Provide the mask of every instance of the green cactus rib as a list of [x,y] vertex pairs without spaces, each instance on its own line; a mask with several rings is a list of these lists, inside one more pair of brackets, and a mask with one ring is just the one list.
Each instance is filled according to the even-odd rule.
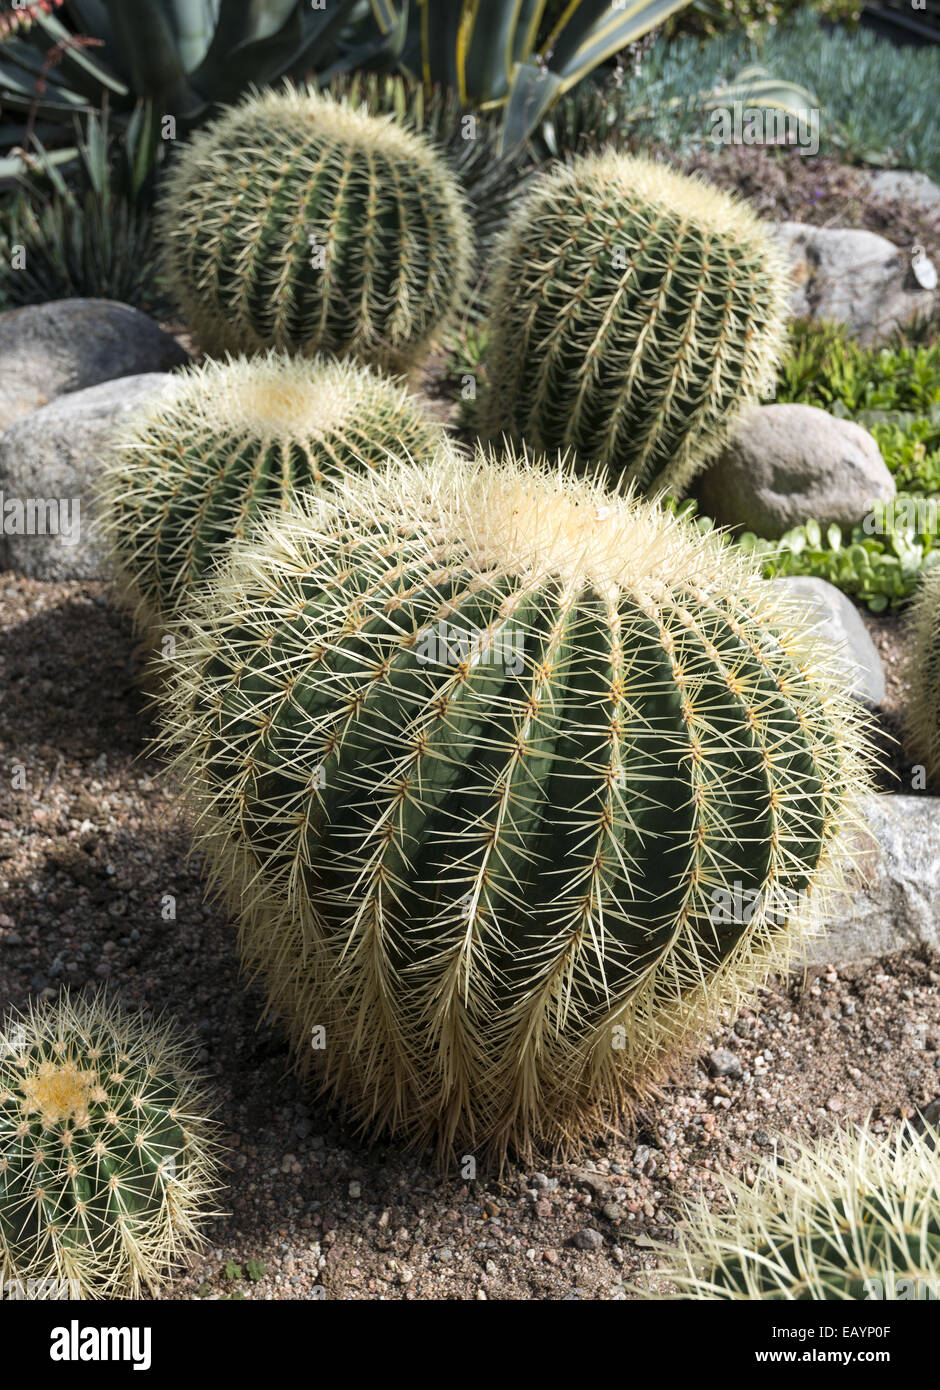
[[922,759],[930,778],[940,779],[940,567],[926,572],[912,609],[907,636],[906,678],[909,688],[907,711],[907,724],[914,754]]
[[272,352],[256,359],[238,358],[186,370],[173,380],[171,391],[136,414],[115,442],[101,480],[100,509],[119,589],[140,630],[153,637],[164,629],[168,616],[202,582],[230,544],[243,538],[266,507],[287,507],[296,491],[326,486],[351,470],[374,467],[387,460],[390,450],[420,462],[431,461],[445,434],[404,386],[359,363],[296,359]]
[[[321,497],[266,522],[189,613],[164,707],[164,736],[190,788],[211,881],[238,919],[243,960],[264,981],[272,1010],[284,1019],[302,1070],[317,1068],[325,1090],[342,1098],[357,1121],[448,1152],[458,1143],[501,1155],[575,1143],[628,1107],[690,1034],[797,947],[838,879],[866,775],[861,717],[840,692],[840,677],[751,568],[718,540],[640,500],[607,497],[600,485],[514,457],[468,460],[442,454],[431,471],[399,466],[342,482],[335,498]],[[752,914],[715,911],[725,889],[756,904]],[[311,1052],[311,1028],[326,1027],[326,1050]]]
[[213,355],[274,347],[300,354],[351,355],[394,370],[408,369],[420,360],[466,299],[472,259],[470,225],[457,184],[445,161],[421,135],[313,92],[291,88],[254,96],[225,113],[193,138],[168,175],[158,217],[168,284],[200,342]]
[[679,1297],[718,1300],[842,1300],[940,1298],[940,1137],[928,1129],[923,1135],[905,1123],[888,1140],[880,1141],[865,1127],[806,1145],[786,1144],[796,1152],[793,1164],[762,1173],[753,1188],[734,1178],[723,1178],[721,1200],[728,1207],[717,1214],[703,1203],[689,1208],[679,1247],[660,1247],[662,1262],[654,1283],[637,1290],[645,1298],[667,1297],[660,1281],[668,1281]]
[[728,195],[649,161],[610,152],[573,162],[538,181],[510,223],[498,247],[488,306],[490,341],[487,390],[482,409],[483,427],[491,437],[506,432],[539,449],[573,448],[584,460],[596,461],[644,491],[683,492],[693,476],[724,443],[742,411],[773,387],[786,316],[787,277],[780,251],[755,215]]
[[131,1019],[103,1000],[65,997],[50,1005],[34,1005],[26,1016],[9,1016],[0,1037],[0,1275],[11,1296],[29,1297],[124,1297],[156,1290],[184,1243],[198,1242],[207,1198],[213,1193],[217,1164],[203,1087],[188,1070],[189,1051],[167,1027]]

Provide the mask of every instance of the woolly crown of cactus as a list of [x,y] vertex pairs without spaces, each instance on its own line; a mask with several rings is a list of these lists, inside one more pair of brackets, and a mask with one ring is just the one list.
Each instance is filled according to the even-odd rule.
[[134,415],[116,439],[101,480],[100,507],[118,587],[140,630],[153,638],[164,629],[167,617],[207,575],[233,541],[243,538],[266,506],[286,507],[298,490],[327,485],[347,472],[383,463],[392,451],[421,462],[431,460],[445,434],[404,386],[359,363],[296,359],[272,352],[257,358],[238,358],[191,368],[175,377],[170,391]]
[[64,995],[52,1004],[33,1004],[26,1015],[9,1015],[0,1034],[0,1277],[15,1283],[19,1297],[137,1297],[146,1289],[154,1292],[185,1246],[198,1241],[218,1170],[205,1089],[189,1069],[190,1050],[167,1025],[134,1019],[100,997],[92,1000]]
[[511,220],[499,245],[489,301],[488,389],[482,403],[482,425],[491,436],[505,431],[540,449],[574,448],[584,460],[596,460],[646,491],[663,490],[681,494],[697,470],[722,446],[745,407],[773,388],[786,322],[788,272],[781,252],[767,229],[742,201],[657,163],[610,151],[581,159],[538,180]]
[[[749,564],[717,539],[641,500],[608,496],[600,484],[515,457],[466,461],[446,451],[429,471],[406,466],[343,481],[338,492],[266,521],[189,614],[164,702],[166,742],[181,764],[212,882],[239,921],[243,959],[264,981],[272,1010],[284,1019],[302,1069],[313,1067],[359,1122],[450,1152],[452,1144],[498,1156],[574,1144],[627,1109],[679,1045],[795,949],[838,880],[865,775],[861,714],[841,693],[844,678]],[[325,1027],[326,1048],[310,1048],[315,1026]]]
[[907,721],[914,751],[922,758],[929,776],[940,780],[940,566],[926,572],[913,606],[907,632],[907,648],[906,675],[909,687]]
[[[674,1286],[678,1297],[721,1300],[828,1300],[903,1299],[936,1297],[940,1270],[940,1136],[928,1130],[923,1136],[905,1124],[888,1140],[878,1140],[867,1128],[798,1147],[792,1166],[765,1168],[754,1188],[728,1176],[721,1181],[727,1210],[716,1213],[705,1203],[688,1208],[679,1247],[661,1247],[664,1262],[657,1274]],[[664,1298],[664,1290],[638,1289],[645,1297]]]
[[471,231],[459,188],[446,163],[420,134],[398,127],[391,117],[372,116],[313,91],[291,88],[249,97],[197,133],[168,173],[157,218],[169,287],[204,348],[213,354],[277,347],[295,353],[349,354],[397,370],[415,364],[465,301],[472,260]]

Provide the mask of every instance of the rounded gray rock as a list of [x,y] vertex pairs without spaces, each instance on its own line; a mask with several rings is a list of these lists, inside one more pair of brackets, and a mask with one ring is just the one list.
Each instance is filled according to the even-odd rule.
[[61,396],[117,378],[171,370],[190,360],[181,345],[146,315],[131,306],[110,300],[78,298],[53,301],[0,314],[0,432],[22,417]]
[[68,394],[17,421],[0,437],[0,566],[38,580],[101,579],[107,572],[104,550],[93,519],[92,502],[95,482],[114,433],[126,416],[155,397],[173,389],[176,378],[166,373],[149,373],[121,378]]
[[740,526],[768,539],[776,539],[813,517],[824,527],[832,523],[849,528],[862,520],[875,501],[887,501],[896,496],[896,485],[870,432],[856,423],[836,417],[816,407],[799,404],[774,404],[756,407],[746,413],[730,441],[699,482],[698,493],[704,511],[722,525]]
[[882,341],[915,320],[935,314],[939,301],[937,291],[922,287],[913,275],[909,253],[875,233],[866,230],[818,227],[797,222],[776,223],[775,232],[790,260],[794,284],[789,305],[794,316],[827,320],[846,325],[861,342],[871,345]]
[[786,576],[772,581],[777,590],[802,607],[808,624],[822,638],[827,651],[844,653],[848,663],[846,688],[850,694],[873,705],[880,705],[885,696],[885,675],[882,661],[859,612],[849,597],[827,581],[809,576]]

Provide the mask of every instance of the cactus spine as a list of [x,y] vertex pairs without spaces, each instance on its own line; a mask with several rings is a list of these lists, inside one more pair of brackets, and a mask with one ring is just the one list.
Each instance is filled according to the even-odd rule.
[[488,433],[508,432],[538,449],[574,448],[583,459],[598,461],[644,490],[680,492],[726,439],[742,410],[773,386],[786,315],[786,274],[781,254],[758,219],[730,196],[647,160],[610,152],[576,161],[537,182],[510,223],[498,248],[489,305],[489,388],[482,416]]
[[914,753],[922,759],[931,778],[940,779],[940,567],[926,572],[912,609],[907,637],[908,655],[905,672],[909,687],[907,721]]
[[145,1289],[154,1291],[183,1244],[199,1241],[199,1224],[217,1172],[203,1087],[188,1070],[188,1051],[164,1025],[144,1024],[103,1001],[64,996],[51,1005],[34,1005],[26,1016],[10,1016],[0,1038],[0,1275],[26,1297],[137,1297]]
[[[881,1143],[866,1129],[799,1148],[794,1166],[765,1172],[753,1189],[730,1177],[723,1182],[728,1211],[716,1214],[703,1204],[687,1210],[688,1228],[678,1249],[667,1248],[660,1273],[685,1299],[840,1300],[935,1298],[940,1296],[940,1165],[936,1134],[921,1137],[904,1124],[889,1141]],[[663,1298],[659,1289],[643,1296]]]
[[195,136],[168,175],[159,218],[168,282],[192,328],[208,352],[251,352],[272,346],[294,353],[352,355],[399,371],[419,360],[465,299],[472,254],[469,225],[458,186],[448,167],[421,135],[313,92],[291,89],[254,96],[228,111]]
[[203,579],[231,542],[242,538],[266,506],[286,507],[297,490],[329,484],[347,471],[380,465],[393,449],[421,462],[429,460],[445,435],[403,386],[358,363],[292,359],[273,352],[256,359],[239,358],[187,370],[176,378],[173,392],[139,412],[117,440],[102,480],[102,512],[119,588],[140,629],[152,635],[163,629],[167,618]]
[[[604,1126],[645,1087],[682,1040],[735,1001],[741,988],[793,952],[839,874],[865,773],[859,715],[813,643],[780,607],[773,588],[719,540],[641,500],[611,499],[599,485],[517,459],[441,459],[428,471],[403,466],[345,481],[336,499],[324,496],[275,518],[216,575],[179,638],[175,681],[164,697],[165,735],[194,794],[197,832],[214,884],[239,920],[242,954],[286,1024],[302,1069],[322,1063],[321,1080],[363,1126],[390,1129],[420,1143],[518,1153],[569,1144]],[[735,885],[755,894],[754,916],[730,921],[715,905]],[[310,1051],[311,1028],[325,1025],[326,1051]]]

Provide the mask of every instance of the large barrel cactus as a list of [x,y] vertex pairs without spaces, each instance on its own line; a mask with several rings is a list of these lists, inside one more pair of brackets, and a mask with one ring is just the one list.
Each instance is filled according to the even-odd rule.
[[647,1284],[644,1295],[662,1299],[661,1275],[681,1297],[715,1300],[916,1300],[940,1298],[940,1157],[937,1134],[921,1135],[905,1124],[888,1141],[880,1141],[866,1128],[798,1148],[794,1163],[764,1171],[753,1188],[736,1179],[724,1178],[720,1213],[703,1203],[689,1208],[679,1248],[663,1249],[664,1260],[653,1290]]
[[189,369],[177,377],[172,391],[134,415],[116,440],[102,478],[101,509],[119,590],[142,631],[154,638],[171,614],[209,574],[231,543],[242,538],[266,506],[288,506],[296,491],[329,484],[348,471],[381,465],[391,452],[428,462],[445,435],[403,386],[358,363],[295,359],[273,352],[254,359],[239,358]]
[[682,492],[696,471],[720,448],[743,409],[773,387],[786,316],[787,277],[781,252],[751,210],[727,194],[647,160],[610,152],[579,160],[539,180],[510,223],[498,247],[489,303],[489,387],[482,411],[484,426],[492,436],[505,431],[541,449],[573,447],[583,459],[599,461],[643,490]]
[[772,965],[786,960],[837,880],[865,771],[860,716],[816,647],[748,564],[717,539],[642,500],[611,499],[598,484],[512,458],[470,461],[442,456],[431,471],[402,466],[345,481],[340,492],[268,521],[191,613],[165,703],[166,736],[195,795],[197,833],[215,884],[238,919],[245,962],[264,979],[273,1011],[285,1019],[297,1055],[365,1126],[385,1127],[418,1142],[521,1153],[565,1144],[615,1119],[694,1032]]
[[311,91],[291,89],[257,95],[224,113],[195,136],[171,168],[162,196],[159,221],[169,286],[204,348],[214,354],[274,347],[301,354],[351,355],[398,370],[413,365],[465,300],[472,255],[469,225],[457,183],[445,162],[421,135]]
[[915,754],[923,760],[929,776],[940,780],[940,566],[926,573],[913,607],[907,637],[908,654],[905,673],[909,687],[907,721]]
[[51,1005],[36,1005],[25,1015],[8,1017],[0,1034],[0,1278],[10,1298],[138,1297],[144,1289],[153,1292],[186,1243],[197,1241],[218,1170],[204,1088],[189,1069],[189,1050],[168,1028],[127,1016],[105,1000],[62,997]]

